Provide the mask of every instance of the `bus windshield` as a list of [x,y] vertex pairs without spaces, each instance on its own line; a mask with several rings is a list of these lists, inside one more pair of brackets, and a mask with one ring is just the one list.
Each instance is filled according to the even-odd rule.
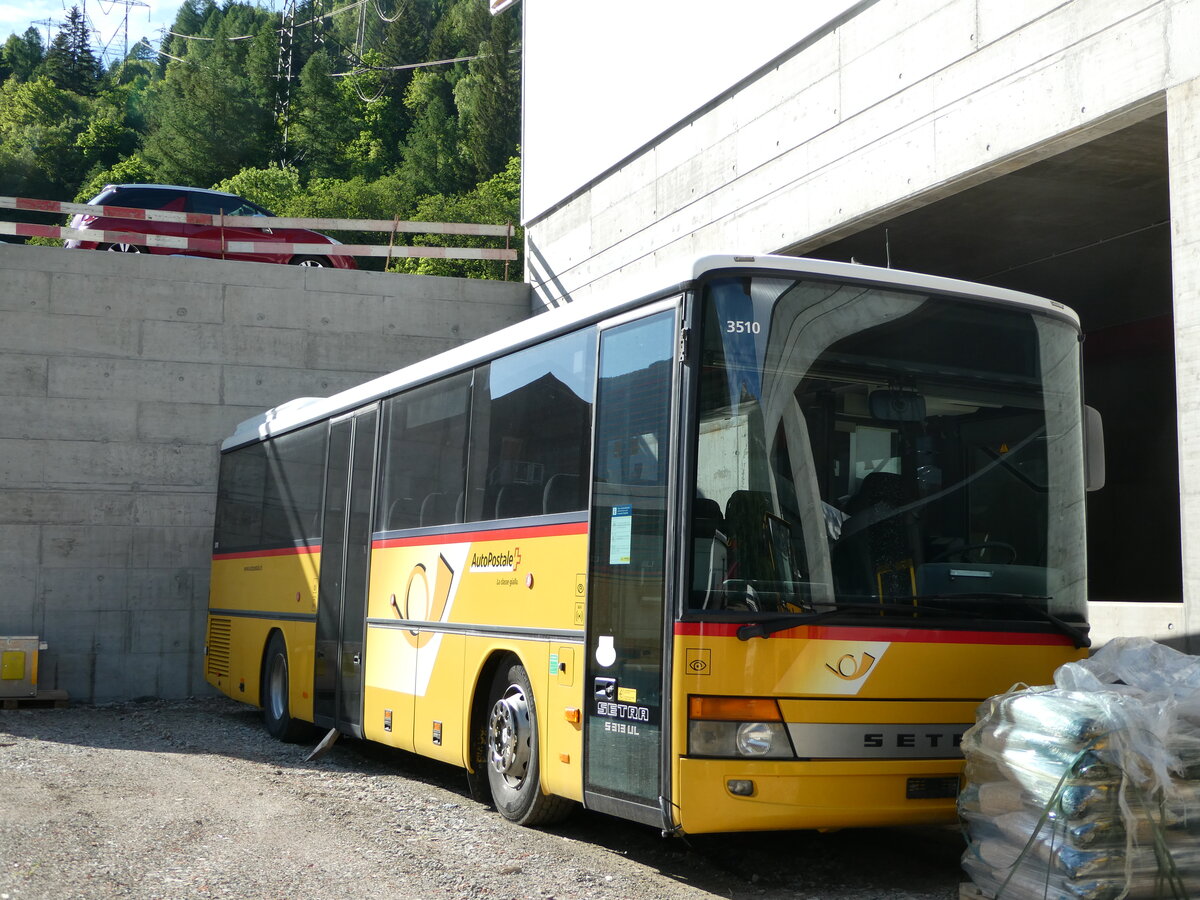
[[855,283],[738,274],[706,281],[700,293],[700,361],[695,434],[695,490],[691,520],[689,614],[778,621],[774,630],[815,618],[859,619],[875,626],[1039,630],[1043,627],[1081,635],[1085,618],[1085,558],[1080,509],[1084,499],[1078,335],[1075,325],[1031,306],[926,294]]

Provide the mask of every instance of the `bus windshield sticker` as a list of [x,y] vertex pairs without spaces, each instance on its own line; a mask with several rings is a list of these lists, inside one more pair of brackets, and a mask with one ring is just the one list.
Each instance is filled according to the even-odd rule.
[[612,508],[609,565],[627,565],[631,563],[632,505],[620,505]]

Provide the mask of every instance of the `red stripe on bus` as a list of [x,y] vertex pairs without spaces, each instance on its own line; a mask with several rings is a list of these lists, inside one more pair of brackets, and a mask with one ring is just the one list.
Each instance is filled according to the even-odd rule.
[[[881,628],[877,626],[815,626],[799,624],[793,628],[771,634],[769,639],[789,639],[890,642],[895,643],[943,643],[1056,646],[1073,644],[1066,635],[1035,633],[935,630],[922,630],[910,628]],[[674,635],[689,637],[736,637],[739,629],[748,623],[679,622],[675,624]]]
[[276,557],[292,555],[302,555],[319,553],[322,545],[308,545],[297,547],[242,551],[226,553],[214,553],[212,559],[217,560],[246,559],[268,557]]
[[426,546],[444,543],[471,543],[475,542],[520,540],[530,538],[587,534],[587,522],[573,522],[549,525],[539,525],[491,530],[478,530],[406,537],[377,539],[372,542],[372,549],[382,549],[415,546]]

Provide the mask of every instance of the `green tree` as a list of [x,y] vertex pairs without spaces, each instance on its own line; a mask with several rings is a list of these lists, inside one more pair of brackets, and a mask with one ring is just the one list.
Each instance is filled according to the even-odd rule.
[[135,131],[127,126],[119,96],[108,95],[105,100],[96,104],[83,130],[76,135],[75,146],[79,151],[81,167],[86,170],[109,167],[131,154],[138,147],[139,137]]
[[277,77],[279,45],[279,36],[275,29],[278,24],[279,16],[273,16],[269,19],[263,19],[255,26],[254,37],[248,46],[245,61],[245,70],[251,90],[257,102],[265,108],[273,110],[277,101],[279,86]]
[[153,181],[154,167],[139,153],[135,153],[120,160],[110,167],[92,169],[73,197],[74,202],[87,202],[97,195],[108,184],[124,184],[145,183]]
[[297,195],[301,193],[299,174],[294,167],[271,165],[266,168],[245,168],[231,177],[212,185],[214,189],[236,194],[252,201],[280,216],[294,204]]
[[[331,178],[316,178],[310,181],[304,190],[296,195],[286,213],[296,216],[387,220],[412,218],[415,200],[401,179],[394,175],[372,180],[360,176],[346,180]],[[381,244],[388,242],[388,235],[376,232],[342,232],[334,235],[345,243]],[[384,258],[359,258],[358,263],[361,268],[379,270],[383,268]],[[408,236],[402,233],[395,237],[395,244],[404,243]]]
[[[454,196],[435,195],[427,196],[418,203],[415,220],[430,222],[470,222],[513,226],[513,233],[508,246],[521,250],[523,230],[514,224],[518,221],[520,189],[520,159],[514,155],[501,172],[467,192]],[[393,262],[392,268],[398,271],[414,274],[520,281],[523,277],[523,267],[519,252],[517,261],[507,263],[489,260],[457,260],[437,258],[404,258]],[[411,242],[417,246],[443,246],[450,239],[456,247],[504,247],[504,238],[474,237],[448,237],[441,235],[419,235]]]
[[459,148],[458,116],[455,110],[452,84],[446,74],[424,69],[416,74],[410,86],[406,102],[413,113],[413,124],[407,136],[400,172],[414,194],[453,194],[465,188],[464,169]]
[[246,33],[243,29],[254,25],[243,16],[225,16],[215,13],[206,21],[203,31],[210,41],[197,41],[179,61],[170,62],[164,78],[154,91],[145,154],[154,164],[161,180],[192,185],[208,185],[230,176],[245,167],[265,166],[275,139],[273,111],[256,97],[244,72],[245,43],[228,39]]
[[101,67],[90,47],[90,37],[86,21],[77,6],[72,6],[67,15],[67,21],[54,38],[40,69],[59,87],[88,97],[95,93],[101,72]]
[[213,0],[184,0],[177,11],[175,20],[162,44],[163,55],[160,56],[159,64],[165,70],[171,57],[181,58],[186,56],[193,43],[187,36],[201,35],[207,21],[217,13],[217,7]]
[[6,174],[5,182],[21,184],[26,196],[59,199],[69,195],[82,175],[83,156],[75,140],[86,127],[89,114],[87,101],[75,93],[61,89],[44,75],[23,83],[13,78],[0,86],[0,145],[12,170]]
[[337,81],[330,77],[334,61],[324,51],[312,54],[302,72],[296,98],[297,111],[291,138],[309,175],[328,177],[345,170],[345,150],[356,135],[358,99],[351,91],[339,88]]
[[341,158],[347,175],[373,180],[383,176],[395,163],[395,154],[389,144],[390,127],[387,120],[388,108],[384,102],[386,74],[380,68],[381,57],[372,50],[364,55],[363,66],[345,77],[338,79],[337,88],[342,101],[341,106],[351,125],[351,137],[342,151]]
[[21,36],[14,34],[10,36],[4,44],[2,53],[5,63],[13,75],[22,81],[28,81],[45,57],[45,49],[39,31],[31,25]]
[[472,167],[475,179],[482,182],[499,172],[515,152],[520,136],[520,28],[516,7],[493,19],[488,40],[479,42],[476,60],[471,60],[469,75],[458,82],[455,93],[465,154]]

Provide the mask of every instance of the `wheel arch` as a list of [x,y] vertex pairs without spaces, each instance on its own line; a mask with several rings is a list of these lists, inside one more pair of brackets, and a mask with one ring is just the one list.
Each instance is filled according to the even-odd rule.
[[491,800],[491,793],[485,771],[486,760],[485,749],[491,685],[497,673],[506,666],[517,663],[529,670],[525,660],[516,649],[509,647],[496,647],[488,653],[476,671],[470,695],[464,753],[469,786],[473,797],[477,800],[487,802]]
[[263,635],[259,653],[260,661],[258,673],[259,677],[257,696],[257,704],[259,708],[264,708],[266,704],[266,692],[268,688],[268,677],[267,673],[268,657],[268,652],[275,634],[282,640],[290,671],[291,665],[291,652],[286,635],[281,627],[273,624]]

